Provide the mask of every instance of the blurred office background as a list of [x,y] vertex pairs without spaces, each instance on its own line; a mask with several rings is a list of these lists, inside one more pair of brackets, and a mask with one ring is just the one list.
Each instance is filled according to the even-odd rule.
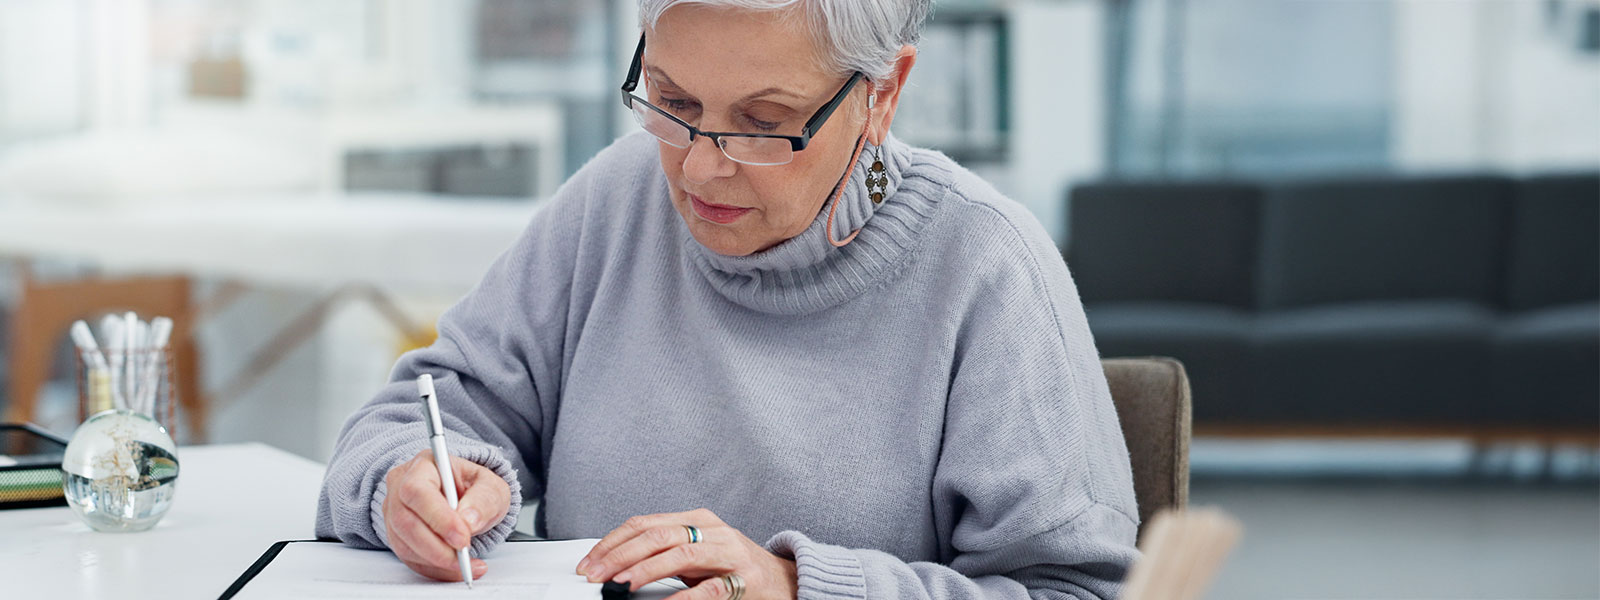
[[[1600,0],[939,0],[894,128],[905,141],[945,151],[1033,211],[1066,253],[1104,355],[1165,354],[1185,361],[1195,389],[1192,503],[1221,505],[1243,519],[1247,532],[1210,598],[1600,598],[1600,245]],[[23,321],[53,298],[70,298],[85,311],[122,310],[127,293],[192,325],[199,383],[179,438],[193,442],[259,441],[325,461],[342,420],[380,385],[397,353],[431,340],[431,322],[467,288],[565,177],[634,124],[615,95],[638,33],[632,0],[0,0],[0,340],[0,407],[68,434],[79,417],[66,332]],[[18,358],[22,350],[51,357],[41,366]]]

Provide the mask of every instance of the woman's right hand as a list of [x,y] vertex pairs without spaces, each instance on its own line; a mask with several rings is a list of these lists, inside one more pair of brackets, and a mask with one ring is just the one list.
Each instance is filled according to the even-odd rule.
[[[383,518],[390,548],[402,562],[419,574],[442,581],[458,581],[462,579],[455,549],[468,547],[473,536],[489,530],[504,519],[509,510],[510,492],[508,483],[493,471],[472,461],[452,456],[451,465],[459,500],[458,508],[452,511],[445,496],[431,450],[424,450],[411,459],[391,469],[386,476],[387,494],[383,503]],[[487,569],[485,561],[475,558],[471,560],[474,579],[482,576]]]

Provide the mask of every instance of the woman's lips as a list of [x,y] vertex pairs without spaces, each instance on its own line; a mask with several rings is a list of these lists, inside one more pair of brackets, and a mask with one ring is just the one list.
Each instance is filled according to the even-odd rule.
[[707,220],[720,224],[730,224],[753,209],[707,203],[693,194],[687,194],[697,215]]

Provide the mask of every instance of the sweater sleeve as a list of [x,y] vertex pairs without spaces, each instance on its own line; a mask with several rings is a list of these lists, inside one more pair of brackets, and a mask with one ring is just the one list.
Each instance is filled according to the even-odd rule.
[[885,598],[1036,598],[1115,599],[1136,551],[1137,513],[1127,452],[1098,356],[1071,278],[1053,246],[1029,239],[1049,239],[1041,233],[1019,236],[1011,219],[990,219],[1003,227],[978,229],[975,239],[987,239],[1005,259],[990,258],[968,270],[973,291],[959,332],[947,402],[943,440],[932,485],[934,524],[941,545],[939,562],[908,562],[879,551],[838,547],[791,530],[777,534],[766,544],[771,551],[796,560],[802,599]]
[[505,539],[515,527],[522,499],[543,496],[545,459],[562,383],[563,353],[573,329],[575,270],[586,212],[592,210],[586,197],[599,156],[565,184],[534,217],[520,239],[492,265],[478,285],[439,319],[439,337],[431,346],[402,355],[382,391],[348,418],[340,433],[324,479],[318,505],[316,528],[318,537],[332,537],[354,546],[374,548],[388,547],[382,513],[387,471],[428,447],[424,411],[416,393],[415,378],[425,372],[433,376],[450,453],[486,466],[508,480],[512,500],[503,522],[473,539],[473,551],[481,556]]

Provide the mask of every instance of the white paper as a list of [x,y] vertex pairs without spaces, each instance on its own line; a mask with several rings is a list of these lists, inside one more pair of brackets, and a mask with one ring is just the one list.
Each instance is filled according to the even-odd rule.
[[[435,581],[414,572],[387,550],[360,550],[335,543],[290,543],[270,564],[247,583],[236,599],[292,598],[298,600],[325,598],[370,598],[415,599],[457,598],[579,599],[600,598],[601,585],[588,583],[586,579],[573,573],[576,564],[598,540],[589,539],[551,542],[506,542],[484,558],[489,570],[468,589],[464,583]],[[677,590],[658,581],[636,592],[634,598],[665,598]]]

